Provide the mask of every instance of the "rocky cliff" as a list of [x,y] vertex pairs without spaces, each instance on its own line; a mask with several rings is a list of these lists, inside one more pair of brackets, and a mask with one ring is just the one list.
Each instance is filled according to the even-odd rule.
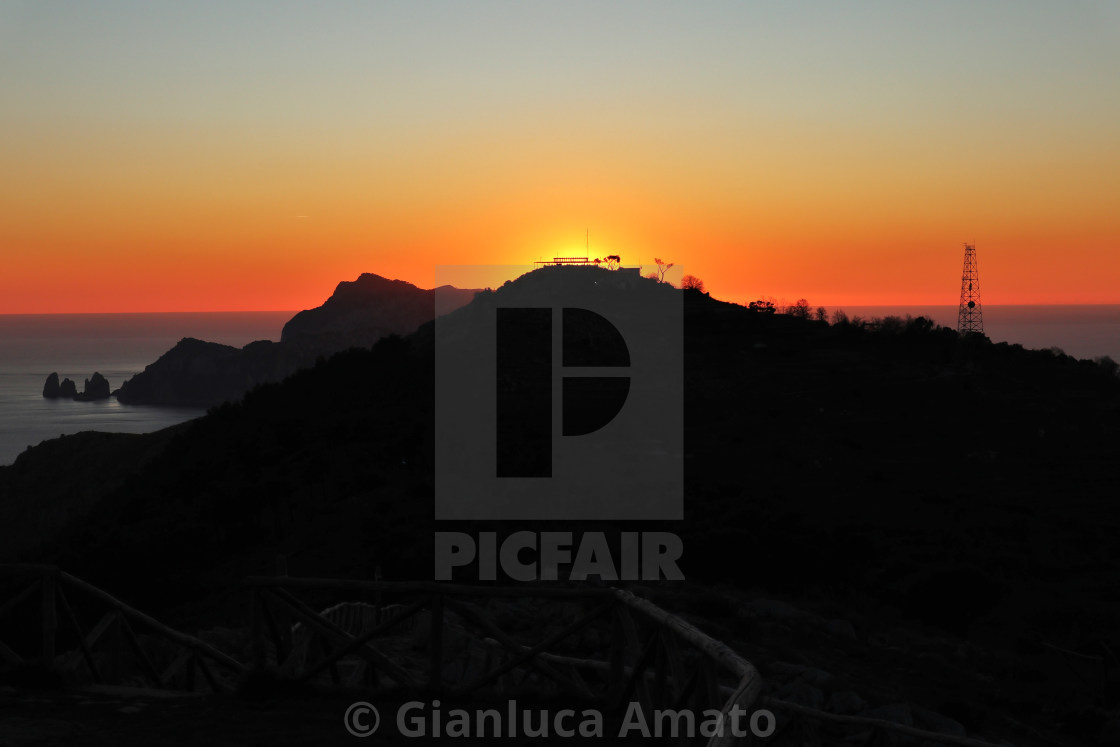
[[[423,290],[405,281],[388,279],[371,273],[364,273],[354,281],[340,281],[331,297],[320,307],[299,312],[283,328],[281,341],[318,354],[327,354],[353,347],[367,347],[388,334],[407,335],[435,317],[435,290]],[[469,302],[477,291],[451,288],[440,288],[441,304],[448,298],[453,299],[453,309]]]

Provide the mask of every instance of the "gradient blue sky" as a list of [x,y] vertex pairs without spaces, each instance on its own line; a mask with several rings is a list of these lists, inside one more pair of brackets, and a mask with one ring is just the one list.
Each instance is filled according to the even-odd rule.
[[976,240],[988,303],[1120,302],[1120,3],[1007,2],[558,3],[8,2],[0,13],[0,312],[297,308],[317,304],[337,281],[368,270],[430,286],[435,264],[515,264],[582,248],[585,227],[591,230],[593,254],[621,253],[626,264],[650,265],[654,256],[672,259],[703,278],[716,296],[741,300],[767,295],[829,303],[954,303],[963,241]]

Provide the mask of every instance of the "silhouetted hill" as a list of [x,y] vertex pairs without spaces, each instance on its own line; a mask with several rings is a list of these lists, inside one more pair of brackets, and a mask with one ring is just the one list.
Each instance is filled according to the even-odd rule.
[[[755,311],[687,291],[685,299],[686,520],[666,526],[684,538],[687,588],[709,597],[689,602],[708,627],[766,667],[777,660],[831,665],[909,698],[955,699],[959,719],[985,723],[986,713],[1002,713],[1088,745],[1105,719],[1091,703],[1120,694],[1116,674],[1087,683],[1047,656],[1048,645],[1079,652],[1120,651],[1120,558],[1113,541],[1120,529],[1114,494],[1120,481],[1120,380],[1094,363],[955,334],[921,319],[835,325]],[[112,479],[84,482],[80,499],[72,497],[62,464],[91,464],[65,440],[46,442],[0,470],[0,496],[14,521],[48,501],[70,522],[51,521],[37,549],[8,544],[20,524],[0,521],[0,552],[7,557],[59,562],[132,601],[180,620],[215,619],[234,601],[243,575],[270,572],[279,553],[296,575],[370,576],[378,565],[389,579],[431,578],[433,514],[433,357],[431,323],[407,338],[386,337],[371,348],[347,350],[171,432],[121,439],[100,455]],[[758,597],[782,598],[812,612],[800,616]],[[546,525],[474,524],[501,533]],[[661,525],[603,524],[598,528],[656,529]],[[458,313],[501,297],[499,288]]]
[[[363,273],[354,281],[342,281],[324,304],[316,308],[299,312],[283,327],[281,341],[318,354],[329,354],[352,347],[367,347],[388,334],[404,335],[414,331],[422,324],[434,318],[436,290],[423,290],[405,281],[387,279],[373,273]],[[447,287],[440,289],[445,304],[449,299],[455,307],[468,303],[477,291]]]
[[[296,371],[313,365],[318,357],[354,347],[368,347],[385,335],[411,333],[421,324],[434,318],[435,308],[434,291],[421,289],[409,283],[364,273],[356,281],[340,283],[332,295],[322,306],[297,313],[284,327],[280,342],[256,341],[240,349],[186,337],[142,372],[125,382],[115,394],[123,403],[187,406],[208,406],[238,399],[255,386],[281,380]],[[453,308],[468,302],[476,291],[447,288],[441,298]]]
[[316,359],[313,355],[270,341],[257,341],[240,348],[185,337],[165,354],[123,384],[116,394],[119,401],[130,404],[152,404],[186,406],[207,406],[226,401],[235,401],[256,385],[282,379],[300,368],[312,365]]

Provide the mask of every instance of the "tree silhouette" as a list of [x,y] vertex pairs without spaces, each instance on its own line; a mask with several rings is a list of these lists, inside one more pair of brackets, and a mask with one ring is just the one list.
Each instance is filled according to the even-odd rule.
[[657,270],[656,270],[658,282],[665,282],[664,278],[668,270],[674,266],[674,263],[666,263],[659,258],[655,258],[654,261],[657,266]]
[[1104,355],[1093,359],[1095,363],[1112,376],[1120,376],[1120,365],[1108,355]]
[[702,280],[696,276],[691,274],[687,274],[682,279],[680,288],[688,290],[704,291],[704,284]]
[[614,270],[618,268],[621,263],[621,259],[619,255],[607,255],[604,259],[608,270]]

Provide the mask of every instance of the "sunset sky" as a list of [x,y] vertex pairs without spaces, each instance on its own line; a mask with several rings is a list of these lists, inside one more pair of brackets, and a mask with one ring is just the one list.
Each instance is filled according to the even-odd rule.
[[582,251],[589,229],[592,255],[620,254],[625,265],[646,265],[660,256],[703,278],[714,296],[742,302],[765,295],[822,304],[954,304],[958,295],[963,241],[976,242],[985,303],[1120,303],[1120,3],[1112,2],[478,2],[68,2],[0,1],[0,313],[296,309],[319,305],[339,281],[369,271],[431,287],[437,264],[516,264]]

